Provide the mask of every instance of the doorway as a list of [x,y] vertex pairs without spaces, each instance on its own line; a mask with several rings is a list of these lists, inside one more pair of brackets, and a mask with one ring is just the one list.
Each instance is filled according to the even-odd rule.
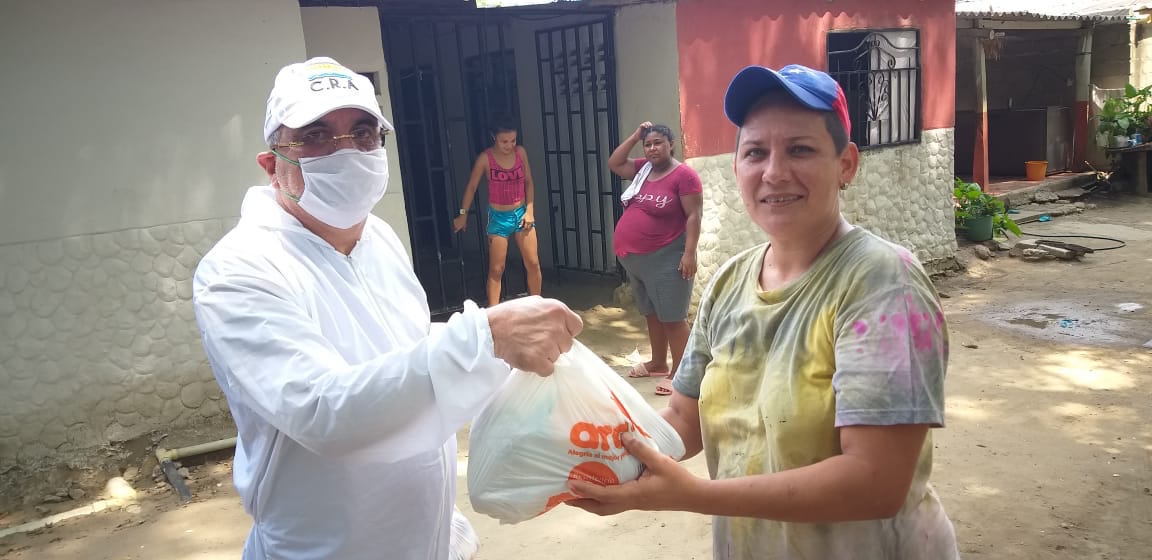
[[[488,267],[486,181],[480,182],[463,234],[451,231],[474,161],[491,144],[490,127],[494,118],[512,116],[523,136],[533,137],[527,146],[536,185],[536,215],[543,268],[606,275],[619,273],[611,248],[611,233],[618,215],[619,182],[607,168],[607,158],[619,137],[616,113],[615,68],[611,38],[611,13],[576,14],[570,9],[547,15],[511,10],[420,10],[379,8],[380,19],[414,265],[434,316],[458,311],[466,299],[486,302],[485,285]],[[515,242],[509,244],[502,299],[527,294],[526,275]],[[556,26],[556,21],[570,21],[572,25]]]

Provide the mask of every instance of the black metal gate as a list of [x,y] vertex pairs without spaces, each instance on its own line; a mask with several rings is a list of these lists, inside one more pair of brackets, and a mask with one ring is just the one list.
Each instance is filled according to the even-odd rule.
[[601,274],[617,274],[616,260],[612,250],[612,231],[621,211],[618,199],[621,191],[620,182],[608,169],[607,160],[610,150],[619,144],[612,20],[606,17],[598,21],[539,30],[536,34],[536,52],[540,78],[541,116],[545,146],[545,179],[548,186],[552,248],[555,268]]
[[[459,236],[452,231],[452,221],[456,216],[475,156],[490,145],[487,133],[492,116],[518,114],[514,57],[505,36],[505,24],[480,17],[401,16],[379,10],[395,122],[414,267],[435,315],[458,310],[466,298],[486,303],[485,286],[488,264],[485,212],[478,211],[487,199],[486,184],[482,181],[469,214],[468,230]],[[503,284],[504,295],[526,292],[526,277],[515,243],[510,243]]]
[[[845,93],[852,124],[851,140],[863,149],[888,145],[919,143],[921,130],[919,32],[913,28],[869,31],[834,31],[828,33],[827,54],[829,74],[839,82]],[[894,43],[893,37],[907,39],[899,44]]]

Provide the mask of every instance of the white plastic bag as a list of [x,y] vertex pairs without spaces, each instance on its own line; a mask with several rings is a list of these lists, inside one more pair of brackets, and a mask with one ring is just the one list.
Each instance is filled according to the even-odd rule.
[[479,548],[479,539],[468,519],[458,509],[454,508],[451,531],[449,560],[473,560]]
[[516,370],[471,426],[468,468],[468,489],[473,509],[507,523],[517,523],[537,516],[574,497],[567,490],[567,482],[575,478],[609,486],[639,478],[643,465],[622,447],[620,434],[628,432],[677,460],[686,450],[677,432],[645,402],[642,396],[589,349],[577,342],[570,351],[557,359],[555,372],[547,378]]

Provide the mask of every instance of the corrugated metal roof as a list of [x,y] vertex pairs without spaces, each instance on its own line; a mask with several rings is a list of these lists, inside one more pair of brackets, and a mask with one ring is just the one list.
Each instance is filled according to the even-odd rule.
[[1152,4],[1149,0],[956,0],[956,16],[968,18],[988,18],[1060,21],[1086,21],[1104,23],[1115,23],[1124,22],[1128,16]]
[[1008,12],[998,11],[984,11],[980,12],[964,11],[957,11],[956,16],[962,18],[991,18],[1009,20],[1068,21],[1084,21],[1098,23],[1122,23],[1127,21],[1127,16],[1087,15],[1058,15],[1019,11]]

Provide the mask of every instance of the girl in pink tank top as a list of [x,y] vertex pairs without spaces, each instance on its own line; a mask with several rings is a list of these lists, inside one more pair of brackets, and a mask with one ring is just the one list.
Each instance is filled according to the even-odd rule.
[[517,128],[507,120],[498,120],[492,130],[493,146],[476,158],[458,213],[453,223],[453,230],[458,233],[466,230],[474,196],[481,180],[487,177],[488,185],[487,231],[489,242],[489,266],[486,288],[489,307],[499,303],[509,238],[514,237],[522,257],[527,277],[528,290],[531,295],[540,295],[542,278],[538,255],[534,216],[534,185],[525,149],[517,145]]
[[488,173],[489,197],[489,203],[495,205],[518,206],[525,196],[525,167],[520,155],[520,149],[515,150],[515,163],[511,169],[506,169],[500,166],[494,155],[493,150],[489,148],[486,152],[489,165]]

